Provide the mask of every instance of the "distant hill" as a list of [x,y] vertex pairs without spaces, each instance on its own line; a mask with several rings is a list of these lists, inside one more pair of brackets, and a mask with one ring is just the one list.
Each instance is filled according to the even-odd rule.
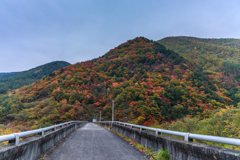
[[33,125],[32,129],[39,128],[52,124],[72,120],[90,120],[95,116],[102,112],[102,120],[111,120],[111,100],[115,99],[115,120],[120,121],[130,121],[139,124],[149,125],[157,123],[168,122],[185,117],[187,115],[203,119],[210,116],[213,110],[220,108],[231,101],[220,84],[213,84],[208,77],[204,75],[203,70],[194,62],[185,58],[172,50],[167,49],[162,45],[157,42],[141,37],[128,41],[111,50],[102,57],[68,66],[53,72],[35,83],[16,90],[14,94],[0,95],[0,123],[10,122],[20,128],[26,128]]
[[0,73],[0,77],[2,75],[6,75],[14,73],[17,73],[15,72],[8,72],[4,73]]
[[31,84],[31,83],[35,82],[40,79],[44,76],[46,76],[54,71],[67,66],[71,65],[70,63],[63,61],[53,61],[55,62],[48,63],[26,71],[19,72],[1,73],[0,74],[0,94],[4,94],[5,93],[10,89],[16,89],[21,87],[25,85]]
[[197,42],[202,42],[210,44],[212,44],[220,46],[224,46],[233,48],[237,48],[240,49],[240,39],[226,38],[215,39],[213,38],[204,38],[188,37],[184,37],[190,40],[199,41]]
[[206,39],[190,37],[168,37],[157,41],[161,44],[187,58],[193,61],[197,64],[204,69],[203,71],[205,75],[209,77],[212,82],[217,85],[221,85],[228,90],[228,93],[226,92],[234,101],[235,107],[240,101],[240,91],[236,88],[240,88],[240,52],[239,45],[240,39]]
[[[222,73],[223,75],[227,76],[236,80],[240,80],[239,73],[240,75],[240,49],[239,49],[235,47],[221,46],[222,42],[229,42],[230,45],[230,39],[204,39],[189,37],[168,37],[158,41],[159,43],[164,45],[169,49],[173,50],[179,53],[183,56],[191,59],[199,65],[210,74],[210,72],[209,71]],[[240,41],[240,40],[236,39],[233,39],[234,42]],[[227,46],[227,43],[222,44]],[[210,43],[210,42],[214,42],[215,44]],[[219,45],[214,45],[217,44]]]
[[8,72],[6,73],[0,73],[0,80],[3,79],[9,78],[14,76],[16,74],[20,72]]

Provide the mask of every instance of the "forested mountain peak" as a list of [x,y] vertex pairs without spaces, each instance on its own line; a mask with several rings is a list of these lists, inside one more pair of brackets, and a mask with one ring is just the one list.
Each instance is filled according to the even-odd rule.
[[137,37],[137,38],[130,40],[126,41],[128,42],[123,43],[117,47],[116,47],[113,49],[112,49],[104,55],[104,58],[110,59],[118,57],[122,57],[128,54],[137,54],[141,52],[141,50],[140,50],[137,52],[136,52],[138,49],[141,49],[141,46],[150,46],[152,41],[144,37]]
[[139,124],[149,125],[155,123],[170,122],[174,120],[188,115],[202,119],[211,115],[211,111],[224,106],[224,104],[231,102],[231,99],[224,93],[220,85],[215,85],[203,74],[201,69],[191,61],[187,60],[174,51],[167,49],[162,45],[157,42],[149,40],[143,37],[139,37],[128,41],[111,50],[102,57],[84,62],[68,66],[57,70],[33,84],[21,88],[17,90],[12,94],[0,96],[0,123],[12,122],[10,123],[15,126],[20,125],[23,129],[33,125],[33,128],[37,128],[60,122],[77,119],[78,120],[90,120],[98,115],[101,110],[102,114],[102,120],[111,120],[111,100],[115,99],[115,120],[124,121],[130,121]]

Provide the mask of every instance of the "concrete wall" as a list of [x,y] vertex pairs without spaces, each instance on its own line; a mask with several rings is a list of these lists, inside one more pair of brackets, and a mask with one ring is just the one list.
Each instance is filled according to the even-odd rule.
[[[166,136],[160,135],[154,135],[156,134],[151,132],[145,131],[141,131],[138,129],[127,127],[117,124],[113,124],[111,128],[118,132],[131,139],[154,151],[159,151],[157,150],[165,149],[168,153],[170,157],[170,159],[175,160],[240,160],[240,159],[239,155],[240,151],[233,150],[214,146],[207,145],[199,143],[191,142],[186,142],[182,140]],[[102,126],[107,125],[109,125],[109,123],[105,124],[106,123],[101,123]]]
[[45,133],[45,135],[43,136],[36,136],[25,139],[21,141],[20,142],[17,146],[13,145],[10,145],[0,146],[0,160],[16,160],[14,159],[23,160],[35,160],[42,156],[43,154],[54,146],[61,140],[76,129],[77,128],[81,127],[87,123],[76,122],[75,124],[72,124],[56,130],[49,133]]

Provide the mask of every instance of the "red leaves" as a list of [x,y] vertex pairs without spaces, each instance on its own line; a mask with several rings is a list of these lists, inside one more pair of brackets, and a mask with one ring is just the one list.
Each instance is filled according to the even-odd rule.
[[131,107],[133,107],[137,105],[138,103],[138,101],[132,101],[130,104]]
[[152,55],[148,54],[146,54],[146,58],[148,59],[152,59],[154,57]]
[[99,102],[97,102],[93,104],[95,105],[93,106],[97,107],[101,105],[101,103]]

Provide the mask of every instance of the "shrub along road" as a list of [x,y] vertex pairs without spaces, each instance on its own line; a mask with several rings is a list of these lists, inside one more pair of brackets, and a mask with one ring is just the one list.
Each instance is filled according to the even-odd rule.
[[144,154],[139,151],[133,146],[112,132],[93,123],[88,123],[83,127],[75,131],[67,138],[52,150],[53,151],[48,152],[44,158],[44,160],[102,160],[147,160],[148,158]]

